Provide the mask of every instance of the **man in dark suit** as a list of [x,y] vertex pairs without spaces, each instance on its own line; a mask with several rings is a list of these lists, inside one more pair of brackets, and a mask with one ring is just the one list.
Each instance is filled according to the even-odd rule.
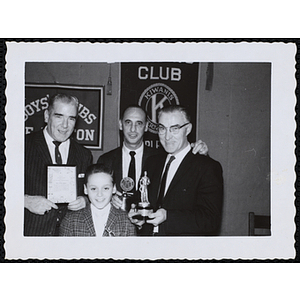
[[118,191],[122,191],[120,184],[121,179],[128,176],[131,159],[130,151],[134,151],[135,169],[136,170],[134,179],[136,184],[135,189],[138,190],[138,181],[140,177],[142,168],[147,158],[157,153],[156,150],[143,144],[143,138],[144,134],[148,129],[146,114],[142,108],[137,105],[131,105],[125,109],[119,121],[119,129],[122,131],[124,140],[122,146],[112,150],[110,152],[106,153],[99,157],[98,163],[102,163],[111,168],[114,172],[114,178],[116,185]]
[[[185,108],[180,106],[170,106],[162,109],[158,114],[159,128],[159,138],[162,145],[167,153],[151,157],[146,161],[144,169],[147,172],[151,182],[149,186],[149,200],[154,209],[154,213],[150,214],[147,223],[154,225],[151,229],[155,234],[164,236],[213,235],[218,234],[221,218],[223,198],[223,185],[222,168],[220,164],[216,161],[207,156],[201,155],[193,155],[187,137],[191,131],[192,125],[190,122],[190,117]],[[134,224],[143,225],[143,221],[138,221],[131,217],[137,213],[131,210],[129,216]]]
[[[30,134],[26,136],[25,157],[25,195],[24,203],[25,207],[24,218],[24,236],[47,236],[58,235],[60,222],[68,209],[73,210],[78,210],[83,208],[87,205],[83,196],[83,187],[84,173],[86,169],[92,162],[92,156],[90,151],[79,144],[70,137],[74,130],[78,109],[78,98],[67,95],[59,94],[54,96],[50,99],[48,108],[44,114],[44,118],[47,125],[44,129]],[[47,165],[59,164],[76,166],[77,174],[77,193],[78,197],[67,205],[63,205],[59,207],[54,203],[47,199]]]
[[[119,128],[123,133],[124,141],[122,147],[119,147],[103,155],[98,159],[98,163],[102,163],[111,168],[114,172],[114,179],[116,183],[117,190],[121,192],[120,182],[123,177],[134,177],[135,184],[134,195],[129,200],[126,207],[130,208],[130,204],[133,203],[139,202],[139,198],[138,185],[142,170],[147,159],[152,156],[159,153],[164,152],[163,149],[154,149],[144,145],[143,140],[144,133],[148,130],[148,126],[146,113],[139,105],[130,105],[123,112],[119,121]],[[203,142],[199,140],[193,149],[193,153],[201,153],[206,154],[208,151],[207,145]],[[113,204],[119,208],[122,206],[122,202],[117,197],[113,197]],[[132,175],[130,168],[132,161],[134,161],[135,168],[134,175]],[[134,158],[130,157],[133,153]]]

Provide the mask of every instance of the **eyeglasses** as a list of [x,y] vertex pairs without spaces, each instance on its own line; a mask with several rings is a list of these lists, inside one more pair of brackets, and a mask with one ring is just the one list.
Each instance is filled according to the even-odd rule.
[[[186,123],[180,126],[181,125],[174,125],[170,127],[169,126],[169,131],[174,134],[178,134],[180,129],[189,124],[191,123],[188,123],[190,122]],[[165,134],[167,130],[167,127],[166,127],[161,124],[159,124],[158,127],[158,134],[161,135]]]

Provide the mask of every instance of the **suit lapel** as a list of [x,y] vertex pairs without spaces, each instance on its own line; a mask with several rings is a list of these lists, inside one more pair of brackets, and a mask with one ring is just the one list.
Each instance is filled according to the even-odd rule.
[[160,185],[160,182],[163,175],[164,166],[166,161],[167,155],[166,153],[165,157],[164,155],[161,160],[157,162],[157,170],[156,168],[157,172],[156,170],[157,174],[156,172],[157,176],[154,178],[157,178]]
[[70,137],[70,143],[68,157],[67,164],[70,165],[76,165],[76,156],[75,152],[74,143],[72,139]]
[[43,130],[42,130],[38,132],[36,136],[36,144],[37,150],[40,154],[40,155],[46,163],[46,164],[50,165],[53,164],[47,144],[43,133]]
[[155,168],[153,174],[150,174],[151,178],[150,177],[151,183],[150,182],[151,187],[150,190],[153,194],[150,195],[149,199],[153,201],[152,205],[156,206],[156,204],[158,196],[160,184],[161,179],[167,154],[159,156],[158,156],[155,162]]
[[122,176],[122,167],[123,169],[122,160],[122,147],[119,147],[116,152],[116,154],[114,158],[113,164],[114,176],[116,183],[118,191],[119,189],[120,191],[120,183],[121,179],[125,176]]
[[151,156],[152,152],[152,149],[144,145],[144,147],[142,159],[142,170],[143,170],[145,163],[148,157]]
[[96,234],[92,217],[92,214],[90,205],[88,202],[86,209],[84,209],[84,223],[87,230],[90,234],[92,236],[96,236]]
[[107,236],[115,236],[115,234],[114,230],[115,230],[114,226],[114,222],[116,217],[116,213],[114,208],[112,204],[110,210],[108,217],[105,227],[105,231],[103,235]]

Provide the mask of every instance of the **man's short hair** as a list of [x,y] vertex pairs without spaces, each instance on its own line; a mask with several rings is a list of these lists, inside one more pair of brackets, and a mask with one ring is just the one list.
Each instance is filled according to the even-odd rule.
[[49,113],[53,108],[55,102],[60,101],[68,104],[73,102],[75,105],[77,110],[78,110],[79,102],[77,98],[77,97],[71,95],[65,94],[55,94],[57,95],[53,95],[49,100],[49,104],[48,109]]
[[191,122],[191,118],[190,114],[187,109],[186,107],[179,105],[170,105],[172,106],[168,106],[164,107],[158,111],[158,119],[162,113],[169,113],[178,112],[182,113],[188,122]]
[[145,110],[140,106],[137,104],[132,104],[128,106],[122,111],[120,118],[120,120],[123,120],[124,115],[127,110],[131,108],[136,108],[140,109],[144,112],[146,121],[147,119],[147,114]]

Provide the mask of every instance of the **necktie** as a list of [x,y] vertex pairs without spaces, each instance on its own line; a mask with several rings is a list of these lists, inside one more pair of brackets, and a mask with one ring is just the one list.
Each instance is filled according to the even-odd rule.
[[130,151],[129,153],[131,157],[131,159],[128,172],[128,177],[132,178],[134,181],[134,182],[136,181],[136,177],[135,162],[135,156],[136,152],[134,151]]
[[62,142],[54,141],[53,140],[53,144],[55,145],[55,158],[56,164],[61,165],[62,165],[62,159],[61,154],[59,150],[59,146],[61,143]]
[[169,160],[166,165],[165,170],[162,177],[160,184],[159,192],[158,196],[157,207],[160,208],[162,204],[164,196],[166,181],[167,176],[170,165],[175,158],[176,157],[172,156],[169,159]]

